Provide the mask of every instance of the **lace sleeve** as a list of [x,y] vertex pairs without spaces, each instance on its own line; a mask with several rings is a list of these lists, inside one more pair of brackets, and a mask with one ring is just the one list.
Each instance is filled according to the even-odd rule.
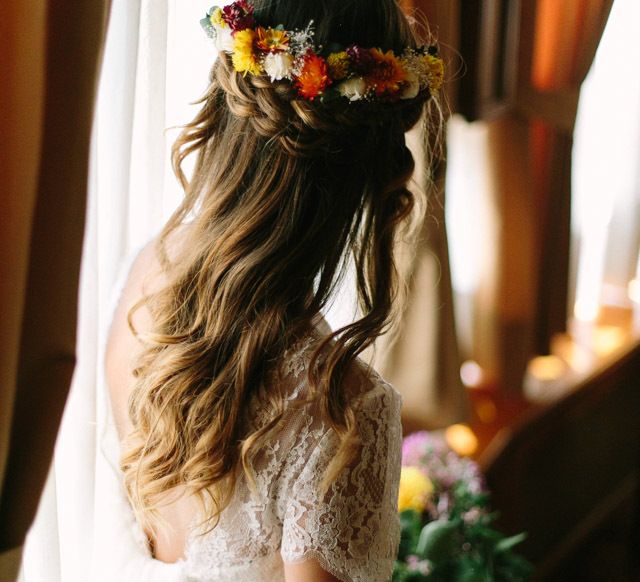
[[355,463],[344,469],[323,498],[318,491],[323,472],[337,449],[338,437],[331,429],[325,432],[314,447],[290,491],[282,493],[288,496],[285,507],[281,553],[284,562],[301,562],[309,558],[315,558],[325,570],[344,582],[386,582],[390,580],[400,538],[400,528],[397,510],[402,435],[400,419],[401,397],[391,386],[380,381],[364,398],[356,414],[363,441],[363,445]]

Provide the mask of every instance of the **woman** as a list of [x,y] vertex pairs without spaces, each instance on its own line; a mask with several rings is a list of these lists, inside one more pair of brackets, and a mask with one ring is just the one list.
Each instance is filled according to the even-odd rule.
[[[185,199],[159,237],[141,252],[132,268],[113,321],[106,353],[107,378],[122,451],[120,466],[133,517],[126,523],[142,542],[138,554],[121,567],[140,579],[333,581],[389,580],[399,541],[397,494],[400,466],[400,395],[356,357],[389,326],[396,290],[392,245],[415,203],[406,187],[415,163],[405,144],[405,132],[417,123],[441,83],[442,63],[432,48],[422,47],[394,0],[256,0],[254,5],[242,0],[221,9],[212,9],[202,23],[220,50],[199,115],[184,130],[174,147],[174,167],[185,189]],[[350,255],[355,263],[361,318],[334,333],[320,317]],[[180,167],[192,152],[197,160],[189,182]]]

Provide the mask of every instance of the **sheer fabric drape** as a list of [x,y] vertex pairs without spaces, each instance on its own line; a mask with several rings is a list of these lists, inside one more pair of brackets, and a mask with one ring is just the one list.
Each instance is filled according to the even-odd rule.
[[575,264],[575,317],[589,322],[597,319],[600,303],[629,306],[628,284],[634,277],[640,281],[640,170],[637,163],[640,158],[640,76],[628,72],[640,69],[640,46],[636,41],[640,32],[640,3],[633,0],[618,0],[614,4],[591,70],[583,85],[577,113],[573,157],[572,257]]
[[126,275],[128,261],[141,246],[153,236],[178,202],[181,193],[169,165],[169,147],[176,133],[165,129],[187,122],[192,114],[189,103],[203,91],[207,78],[207,70],[215,55],[213,48],[199,32],[198,21],[203,7],[196,1],[160,0],[113,0],[92,134],[87,222],[82,263],[77,347],[78,361],[56,446],[55,456],[36,521],[30,532],[25,549],[21,579],[25,582],[86,582],[93,548],[93,525],[105,508],[95,497],[95,470],[98,432],[104,419],[106,394],[101,377],[101,347],[110,322],[112,304],[117,298],[118,279]]

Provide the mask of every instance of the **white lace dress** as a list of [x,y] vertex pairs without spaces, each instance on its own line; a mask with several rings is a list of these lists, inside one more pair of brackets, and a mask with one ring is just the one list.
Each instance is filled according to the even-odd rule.
[[[335,452],[338,440],[335,432],[319,419],[308,403],[301,409],[288,408],[286,422],[277,439],[261,452],[254,463],[259,496],[253,496],[244,479],[240,480],[231,504],[222,513],[218,526],[203,536],[195,530],[188,540],[184,558],[171,565],[152,559],[145,537],[136,521],[126,498],[118,465],[119,446],[113,420],[109,414],[103,429],[97,471],[95,541],[91,581],[208,582],[279,582],[284,580],[283,562],[298,562],[313,557],[330,573],[345,582],[386,582],[390,580],[400,536],[397,502],[401,456],[400,393],[373,372],[369,372],[370,387],[357,405],[357,420],[364,444],[356,463],[344,470],[323,498],[318,489],[323,471]],[[294,388],[288,398],[292,400],[303,394],[306,386],[305,373],[310,350],[308,344],[288,356],[284,369]]]

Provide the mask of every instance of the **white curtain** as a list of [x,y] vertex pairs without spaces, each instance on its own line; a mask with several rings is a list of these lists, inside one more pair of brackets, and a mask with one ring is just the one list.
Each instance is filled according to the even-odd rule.
[[575,315],[579,320],[596,321],[600,305],[605,304],[628,307],[627,285],[632,278],[640,278],[640,134],[640,45],[640,3],[636,0],[615,0],[592,67],[582,87],[575,130],[573,176],[573,250],[576,274],[575,288]]
[[[182,192],[171,170],[169,152],[179,126],[192,119],[198,107],[192,103],[206,90],[210,66],[215,58],[215,49],[198,24],[210,6],[201,0],[113,0],[95,115],[90,166],[89,202],[81,279],[77,351],[78,363],[55,451],[54,460],[36,519],[27,539],[20,582],[87,582],[94,548],[94,522],[101,521],[100,483],[96,483],[96,462],[102,425],[105,418],[107,398],[102,372],[102,353],[113,309],[130,263],[139,249],[154,236],[179,202]],[[354,320],[355,312],[353,293],[349,291],[351,276],[325,315],[334,328]]]
[[99,505],[95,498],[95,473],[98,425],[104,417],[106,395],[100,372],[102,345],[108,329],[113,304],[117,298],[118,279],[126,275],[127,264],[137,250],[156,233],[179,201],[181,192],[170,168],[169,148],[178,131],[165,129],[187,122],[195,112],[191,103],[206,89],[209,68],[215,56],[214,48],[200,29],[199,20],[210,6],[200,0],[113,0],[94,122],[90,175],[88,215],[81,280],[77,351],[78,363],[57,443],[53,464],[37,516],[26,543],[20,580],[26,582],[86,582],[93,548],[93,525]]

